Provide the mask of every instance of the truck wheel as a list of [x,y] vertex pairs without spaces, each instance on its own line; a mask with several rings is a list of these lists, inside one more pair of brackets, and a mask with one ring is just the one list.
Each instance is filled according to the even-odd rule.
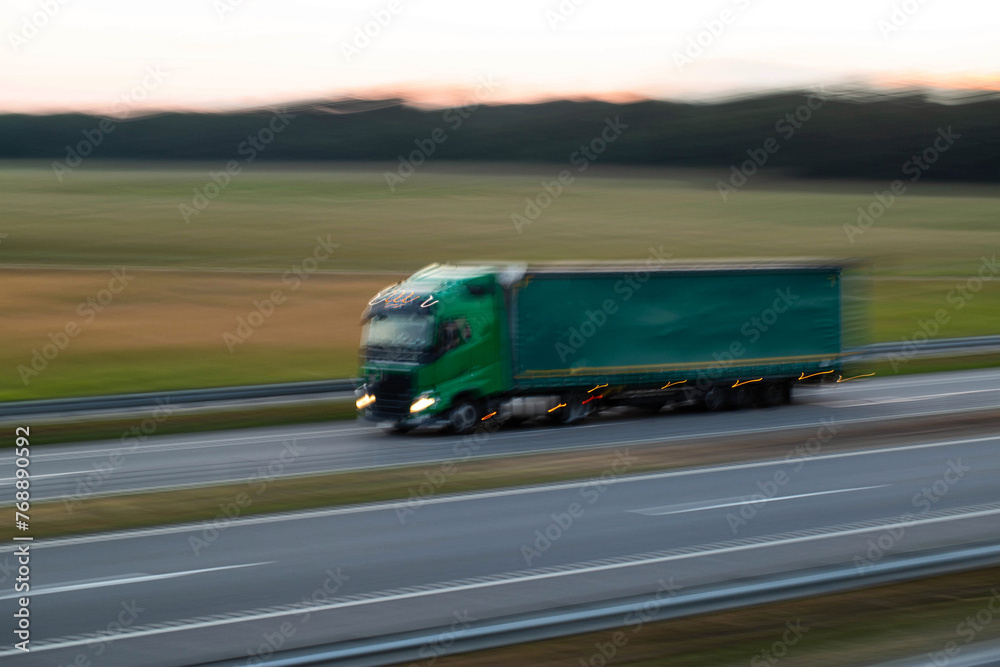
[[729,403],[729,398],[727,389],[720,386],[713,386],[704,394],[704,404],[707,410],[712,411],[720,411],[726,409]]
[[764,385],[761,392],[761,402],[766,407],[774,407],[779,406],[786,402],[786,386],[781,383],[772,382]]
[[449,416],[448,427],[450,431],[456,434],[463,435],[472,432],[479,420],[479,410],[474,402],[467,399],[463,399],[450,411]]

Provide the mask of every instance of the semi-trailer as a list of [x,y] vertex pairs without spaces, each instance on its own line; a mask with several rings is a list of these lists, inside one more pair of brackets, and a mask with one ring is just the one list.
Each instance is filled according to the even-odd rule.
[[430,424],[467,434],[487,420],[510,423],[543,416],[562,424],[575,424],[598,410],[625,405],[653,412],[671,403],[697,404],[709,410],[787,404],[796,384],[837,381],[842,359],[842,263],[818,260],[782,260],[762,262],[513,263],[432,265],[379,292],[365,307],[356,405],[362,417],[399,432]]

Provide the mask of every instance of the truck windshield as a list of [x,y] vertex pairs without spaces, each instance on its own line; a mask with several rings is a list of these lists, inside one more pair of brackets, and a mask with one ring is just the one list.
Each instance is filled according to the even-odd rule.
[[367,332],[365,338],[367,346],[372,347],[411,350],[416,351],[425,350],[430,347],[433,336],[433,318],[426,315],[418,314],[395,313],[375,315],[366,325]]

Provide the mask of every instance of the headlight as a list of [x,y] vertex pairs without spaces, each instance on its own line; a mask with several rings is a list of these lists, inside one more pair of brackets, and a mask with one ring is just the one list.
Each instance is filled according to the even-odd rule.
[[411,404],[410,411],[412,414],[424,410],[432,405],[436,402],[436,398],[429,396],[423,396],[418,398]]
[[356,406],[358,410],[363,409],[371,404],[375,402],[375,396],[370,394],[365,393],[363,396],[359,397],[356,401]]

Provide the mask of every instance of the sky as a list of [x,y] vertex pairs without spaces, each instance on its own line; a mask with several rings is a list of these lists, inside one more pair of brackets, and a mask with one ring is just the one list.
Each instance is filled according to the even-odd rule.
[[303,0],[0,0],[0,112],[46,113],[75,110],[120,115],[165,109],[226,110],[329,98],[401,96],[419,105],[448,106],[469,103],[528,102],[556,98],[636,99],[711,99],[775,90],[829,86],[1000,90],[1000,3],[963,0],[840,0],[836,3],[780,0],[726,0],[698,2],[623,0],[370,0],[359,2]]

